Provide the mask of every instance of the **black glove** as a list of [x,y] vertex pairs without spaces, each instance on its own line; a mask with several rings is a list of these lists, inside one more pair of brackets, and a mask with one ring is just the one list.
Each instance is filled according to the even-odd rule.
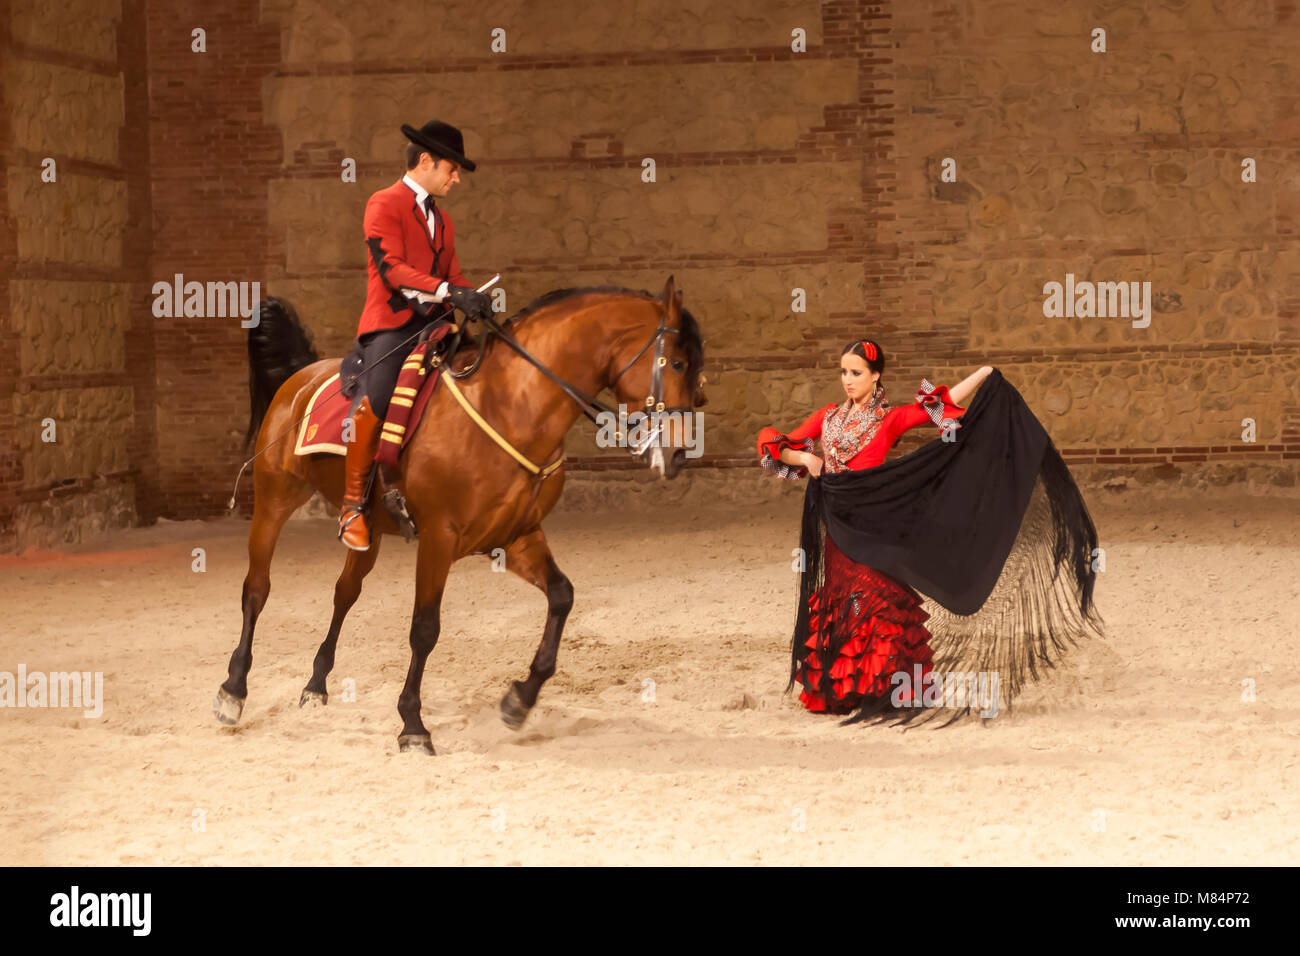
[[450,303],[467,317],[473,319],[483,319],[492,313],[490,296],[471,287],[464,287],[450,286],[445,300]]

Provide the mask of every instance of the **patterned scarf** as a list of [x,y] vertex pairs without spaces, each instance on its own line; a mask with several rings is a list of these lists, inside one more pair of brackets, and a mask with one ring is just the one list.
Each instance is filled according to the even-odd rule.
[[848,464],[874,436],[882,420],[890,409],[884,389],[878,386],[870,399],[860,407],[855,407],[851,400],[827,413],[823,426],[821,439],[826,472],[835,473],[848,471]]

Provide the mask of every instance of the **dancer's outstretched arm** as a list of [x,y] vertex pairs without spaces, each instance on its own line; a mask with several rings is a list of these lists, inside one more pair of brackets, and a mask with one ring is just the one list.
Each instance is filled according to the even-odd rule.
[[783,448],[780,455],[781,461],[793,465],[799,465],[805,467],[811,476],[818,477],[822,474],[824,461],[814,453],[790,448]]
[[965,406],[969,397],[971,397],[983,381],[994,370],[989,366],[984,366],[976,371],[948,391],[955,404]]

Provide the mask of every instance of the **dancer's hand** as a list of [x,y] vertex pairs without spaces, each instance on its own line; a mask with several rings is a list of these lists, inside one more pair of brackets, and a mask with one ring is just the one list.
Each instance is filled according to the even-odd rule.
[[823,460],[814,454],[806,451],[803,455],[803,463],[812,477],[820,477],[822,473],[824,465]]

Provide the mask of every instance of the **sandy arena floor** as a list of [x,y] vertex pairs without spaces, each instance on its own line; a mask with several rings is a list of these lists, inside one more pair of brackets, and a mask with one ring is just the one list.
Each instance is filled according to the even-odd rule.
[[[777,509],[680,510],[676,529],[651,534],[645,515],[556,513],[546,524],[554,552],[578,592],[560,653],[560,668],[520,733],[501,724],[496,707],[510,680],[524,677],[546,617],[543,595],[474,557],[453,568],[443,609],[443,632],[425,680],[424,715],[439,756],[398,755],[396,700],[405,672],[415,548],[391,538],[344,628],[328,708],[301,711],[296,704],[328,622],[343,551],[328,520],[291,521],[274,560],[271,598],[258,626],[248,704],[238,729],[220,727],[209,710],[239,632],[246,522],[170,523],[118,534],[89,552],[0,558],[0,671],[103,671],[105,704],[98,720],[69,709],[0,709],[2,864],[750,864],[1288,864],[1300,855],[1295,814],[1300,727],[1300,502],[1234,493],[1162,501],[1149,491],[1089,495],[1108,558],[1097,592],[1108,638],[1074,652],[1048,683],[1030,689],[1011,714],[939,731],[839,726],[784,695],[795,586],[789,551],[797,542],[798,494],[788,495]],[[206,548],[206,573],[191,571],[193,547]],[[1258,699],[1243,702],[1242,681],[1254,680]],[[342,700],[343,679],[355,681],[356,702]]]

